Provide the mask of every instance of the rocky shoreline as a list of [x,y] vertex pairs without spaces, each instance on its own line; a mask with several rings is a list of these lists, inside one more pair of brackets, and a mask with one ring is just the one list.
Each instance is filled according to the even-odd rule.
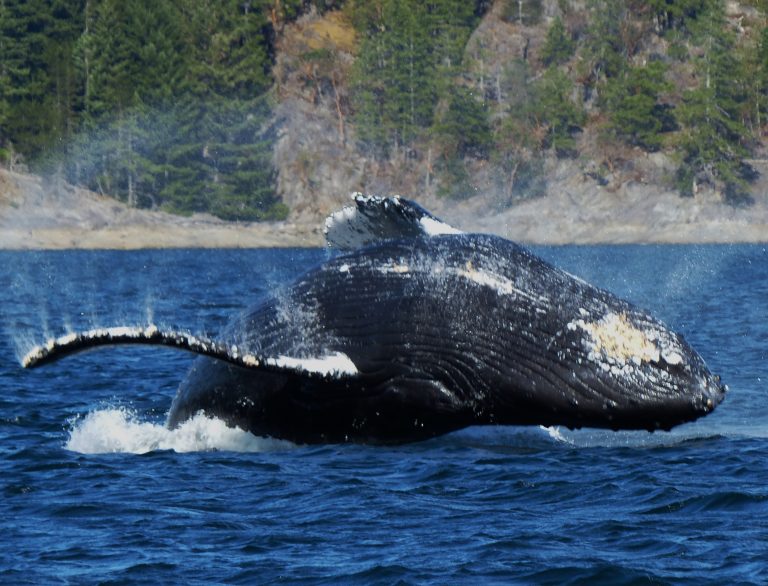
[[[682,198],[673,193],[659,193],[650,185],[625,185],[613,191],[596,188],[585,194],[582,186],[561,182],[559,189],[544,197],[526,201],[507,209],[494,209],[492,203],[480,196],[460,203],[433,198],[415,199],[450,223],[464,230],[494,233],[527,244],[668,243],[745,243],[768,242],[768,197],[759,197],[751,207],[735,208],[724,205],[712,197]],[[315,247],[323,245],[323,215],[306,213],[289,221],[269,223],[228,223],[206,215],[180,217],[165,213],[132,209],[111,198],[64,184],[53,184],[35,176],[0,171],[0,249],[14,250],[200,248]],[[348,197],[340,196],[335,206],[346,204]]]

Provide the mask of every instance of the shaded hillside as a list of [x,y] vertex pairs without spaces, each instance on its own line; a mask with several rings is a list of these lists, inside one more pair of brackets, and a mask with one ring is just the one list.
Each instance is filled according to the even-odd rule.
[[730,219],[732,208],[763,204],[764,125],[768,108],[768,37],[764,2],[710,0],[430,0],[319,1],[134,2],[60,0],[57,4],[12,0],[0,7],[0,158],[8,168],[53,175],[123,200],[127,205],[187,214],[205,212],[227,219],[264,220],[286,217],[311,225],[356,190],[408,194],[447,214],[499,213],[541,196],[563,196],[586,207],[598,195],[618,208],[653,210],[652,198],[686,197]]
[[[568,188],[577,198],[596,190],[616,191],[649,185],[648,194],[670,193],[738,206],[751,204],[765,193],[759,177],[763,157],[766,101],[765,13],[760,3],[680,2],[496,2],[475,22],[462,47],[460,63],[440,69],[429,50],[414,51],[396,65],[369,66],[365,51],[396,56],[387,49],[425,44],[414,36],[400,38],[401,30],[371,34],[370,29],[389,31],[386,10],[379,12],[377,26],[357,22],[354,8],[323,16],[312,14],[287,27],[279,40],[275,75],[282,131],[276,151],[280,193],[297,214],[312,206],[325,210],[350,190],[401,192],[433,200],[438,207],[483,194],[486,207],[502,209],[526,199],[563,190],[561,169],[568,169]],[[429,79],[408,77],[408,68],[419,58],[435,70]],[[411,103],[424,94],[432,111],[412,112]],[[394,3],[389,17],[402,19]],[[367,103],[376,92],[382,100]]]

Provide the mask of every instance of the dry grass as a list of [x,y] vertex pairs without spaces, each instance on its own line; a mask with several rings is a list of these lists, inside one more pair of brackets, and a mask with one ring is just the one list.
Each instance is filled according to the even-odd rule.
[[312,49],[332,49],[353,54],[356,50],[356,33],[352,25],[340,11],[334,11],[328,13],[309,24],[305,33],[307,45]]

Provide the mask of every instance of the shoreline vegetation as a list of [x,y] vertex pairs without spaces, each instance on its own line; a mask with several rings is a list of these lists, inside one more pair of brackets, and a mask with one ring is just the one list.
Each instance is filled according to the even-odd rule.
[[[297,221],[263,222],[227,222],[206,214],[196,214],[188,217],[131,208],[108,197],[67,185],[54,186],[35,176],[0,171],[0,250],[21,250],[201,248],[323,247],[323,216],[307,216]],[[617,193],[594,193],[586,209],[575,201],[567,191],[542,197],[496,213],[486,208],[490,203],[480,196],[469,201],[446,205],[442,199],[415,198],[450,223],[466,231],[494,233],[524,244],[606,244],[755,243],[768,242],[768,202],[762,197],[747,209],[732,208],[720,202],[692,198],[682,199],[673,193],[658,194],[651,200],[646,195],[647,185]],[[338,206],[349,203],[348,198],[340,198]]]
[[208,2],[162,0],[35,3],[11,0],[0,7],[0,249],[323,246],[323,218],[348,202],[352,192],[407,196],[462,230],[493,233],[527,244],[768,242],[768,10],[758,0],[429,0],[269,0]]

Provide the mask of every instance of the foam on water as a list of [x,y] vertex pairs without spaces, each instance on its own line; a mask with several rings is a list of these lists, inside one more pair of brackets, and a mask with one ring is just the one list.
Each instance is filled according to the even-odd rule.
[[755,426],[750,428],[727,426],[695,425],[688,425],[669,432],[659,432],[651,433],[644,431],[616,431],[586,428],[577,430],[571,430],[563,427],[555,426],[549,427],[539,426],[540,430],[556,443],[579,448],[664,448],[678,446],[691,441],[721,438],[763,438],[768,437],[768,426]]
[[126,408],[99,408],[72,421],[68,439],[64,447],[68,450],[84,454],[123,453],[141,454],[159,450],[172,450],[178,452],[210,451],[217,450],[243,452],[259,452],[288,450],[296,446],[291,442],[269,438],[260,438],[238,428],[228,427],[223,421],[199,414],[172,431],[160,423],[143,421],[133,412]]

